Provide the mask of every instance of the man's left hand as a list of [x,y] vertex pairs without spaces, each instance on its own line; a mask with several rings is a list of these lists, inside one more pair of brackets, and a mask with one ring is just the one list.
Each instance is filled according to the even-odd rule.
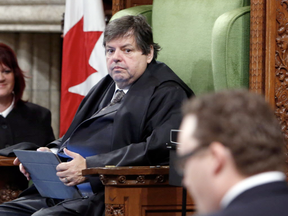
[[86,159],[77,153],[70,151],[69,150],[65,148],[64,153],[74,159],[70,160],[72,161],[60,163],[56,168],[57,172],[57,175],[62,182],[66,185],[68,186],[72,186],[77,185],[84,182],[86,179],[86,177],[82,176],[82,170],[87,168],[86,163]]

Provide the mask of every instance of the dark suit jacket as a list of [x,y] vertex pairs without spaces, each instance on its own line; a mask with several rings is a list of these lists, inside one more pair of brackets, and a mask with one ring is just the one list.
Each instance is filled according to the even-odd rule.
[[74,132],[78,130],[79,125],[91,117],[98,109],[102,107],[101,102],[105,101],[107,96],[107,101],[111,100],[112,94],[109,98],[110,91],[113,93],[115,83],[109,75],[100,81],[83,100],[67,132],[64,137],[52,143],[49,147],[56,145],[60,147],[70,138],[68,148],[75,150],[77,145],[82,149],[88,148],[92,155],[86,157],[87,167],[102,167],[106,165],[114,165],[118,166],[133,165],[154,165],[168,163],[169,153],[166,146],[170,138],[170,129],[178,129],[182,118],[180,109],[182,101],[193,95],[192,90],[188,88],[184,82],[169,68],[165,64],[154,61],[152,61],[148,66],[145,72],[138,80],[133,83],[125,97],[120,104],[112,109],[107,109],[97,117],[94,121],[98,121],[94,133],[99,133],[100,129],[106,127],[106,120],[113,118],[113,124],[109,129],[109,133],[114,134],[109,138],[109,151],[97,154],[93,153],[93,149],[102,144],[103,137],[95,139],[89,139],[93,131],[87,129],[87,134],[82,134],[78,141],[75,141]]
[[209,215],[210,216],[287,216],[288,214],[287,210],[288,202],[288,190],[287,183],[283,181],[284,182],[279,182],[269,183],[259,186],[255,187],[244,192],[238,196],[224,209],[216,213]]
[[44,146],[46,145],[55,139],[51,125],[51,112],[47,109],[38,105],[32,103],[19,101],[13,109],[6,118],[0,117],[0,148],[4,148],[22,142],[31,142],[36,144],[39,146]]

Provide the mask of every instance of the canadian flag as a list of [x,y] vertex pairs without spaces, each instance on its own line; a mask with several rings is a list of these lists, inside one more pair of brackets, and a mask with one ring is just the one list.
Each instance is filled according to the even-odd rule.
[[62,72],[61,95],[60,120],[60,137],[64,135],[71,123],[79,105],[82,99],[97,82],[107,74],[107,70],[105,56],[105,50],[103,46],[103,32],[105,28],[103,5],[102,0],[66,0],[65,16],[64,21],[64,32],[62,60]]

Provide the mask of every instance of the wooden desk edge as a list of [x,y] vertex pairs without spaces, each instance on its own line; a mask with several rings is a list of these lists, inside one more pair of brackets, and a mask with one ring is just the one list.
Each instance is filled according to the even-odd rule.
[[15,166],[13,163],[13,162],[15,158],[16,157],[10,157],[0,156],[0,166]]
[[153,175],[157,174],[164,175],[168,175],[169,173],[169,166],[159,166],[161,167],[155,166],[128,166],[124,167],[100,167],[90,168],[82,170],[82,174],[83,176],[94,175]]

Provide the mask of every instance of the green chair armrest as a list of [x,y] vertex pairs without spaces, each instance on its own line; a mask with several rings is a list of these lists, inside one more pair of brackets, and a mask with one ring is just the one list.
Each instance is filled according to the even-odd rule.
[[243,87],[249,87],[249,46],[250,24],[250,6],[246,6],[225,13],[218,17],[214,24],[212,32],[212,67],[214,83],[214,87],[216,91],[221,89]]
[[141,15],[145,16],[149,24],[151,25],[152,21],[152,5],[143,5],[141,6],[137,6],[121,10],[114,14],[112,18],[110,19],[113,20],[119,18],[126,15]]

